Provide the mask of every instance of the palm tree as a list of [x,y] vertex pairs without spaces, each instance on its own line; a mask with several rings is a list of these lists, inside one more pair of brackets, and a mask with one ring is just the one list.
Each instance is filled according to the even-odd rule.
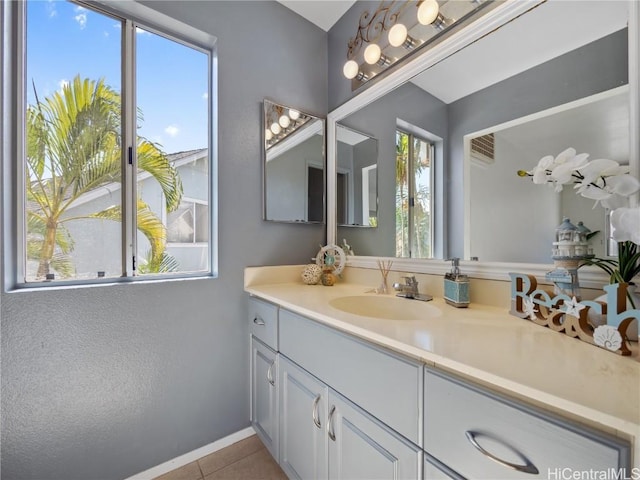
[[[35,105],[29,105],[26,113],[27,149],[26,182],[27,204],[27,259],[39,261],[36,279],[43,279],[52,269],[64,277],[72,276],[74,268],[70,254],[75,246],[65,224],[79,219],[96,218],[121,221],[120,205],[88,215],[69,217],[66,213],[81,196],[101,186],[121,179],[121,96],[101,79],[97,81],[76,77],[70,83],[41,102],[34,87]],[[159,182],[165,196],[167,211],[173,211],[179,206],[182,196],[182,184],[178,173],[157,145],[138,136],[137,145],[138,168],[149,173]],[[151,245],[150,263],[160,266],[165,258],[166,230],[161,221],[141,198],[137,202],[138,221],[137,227],[148,239]]]

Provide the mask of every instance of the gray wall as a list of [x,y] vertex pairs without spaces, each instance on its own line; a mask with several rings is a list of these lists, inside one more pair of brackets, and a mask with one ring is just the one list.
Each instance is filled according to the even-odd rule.
[[360,87],[355,91],[351,91],[351,80],[346,79],[343,74],[343,67],[347,59],[349,41],[356,36],[360,18],[363,12],[367,11],[371,14],[376,11],[381,2],[374,0],[358,0],[336,23],[329,31],[328,40],[328,61],[329,111],[333,110],[357,94],[374,84],[375,80],[370,81]]
[[2,479],[122,479],[249,426],[249,354],[243,274],[244,266],[306,263],[324,239],[323,225],[288,225],[262,222],[261,139],[261,101],[266,97],[323,116],[327,110],[327,34],[275,2],[148,2],[151,7],[217,36],[219,60],[219,209],[219,278],[213,279],[6,293],[1,293],[2,376]]

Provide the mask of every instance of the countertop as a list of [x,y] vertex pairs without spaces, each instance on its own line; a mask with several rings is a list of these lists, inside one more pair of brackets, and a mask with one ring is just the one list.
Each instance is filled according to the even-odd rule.
[[[344,312],[330,305],[331,299],[355,295],[379,296],[370,292],[371,286],[341,283],[331,287],[305,285],[300,282],[261,283],[259,277],[245,283],[245,290],[250,294],[335,328],[420,360],[428,365],[456,373],[502,392],[508,393],[554,412],[634,441],[634,464],[639,464],[640,410],[640,362],[636,343],[631,357],[624,357],[508,314],[508,309],[474,304],[464,310],[446,304],[441,297],[427,303],[432,314],[421,320],[393,320],[365,317]],[[397,302],[417,302],[413,300],[397,298]]]

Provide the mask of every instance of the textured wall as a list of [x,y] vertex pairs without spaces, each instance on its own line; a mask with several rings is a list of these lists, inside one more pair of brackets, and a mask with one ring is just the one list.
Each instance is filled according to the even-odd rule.
[[275,2],[150,2],[149,6],[219,37],[219,279],[208,279],[1,294],[2,321],[2,479],[109,479],[124,478],[249,426],[249,347],[244,319],[246,297],[242,290],[243,266],[254,265],[303,263],[314,254],[324,238],[324,227],[262,222],[262,200],[260,133],[261,100],[265,97],[324,117],[327,109],[327,34]]

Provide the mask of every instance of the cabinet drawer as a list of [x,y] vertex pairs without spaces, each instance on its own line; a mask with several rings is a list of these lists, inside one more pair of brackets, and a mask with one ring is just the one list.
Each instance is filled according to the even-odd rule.
[[277,341],[278,337],[278,306],[252,297],[249,300],[249,306],[248,317],[250,333],[267,345],[277,351],[278,347]]
[[381,421],[417,445],[422,446],[422,395],[423,369],[422,364],[395,354],[288,311],[281,309],[279,321],[279,351]]
[[424,419],[425,451],[465,478],[482,479],[550,478],[568,471],[602,471],[612,468],[629,467],[629,444],[607,435],[564,422],[558,418],[460,381],[427,369],[425,373],[425,404]]

